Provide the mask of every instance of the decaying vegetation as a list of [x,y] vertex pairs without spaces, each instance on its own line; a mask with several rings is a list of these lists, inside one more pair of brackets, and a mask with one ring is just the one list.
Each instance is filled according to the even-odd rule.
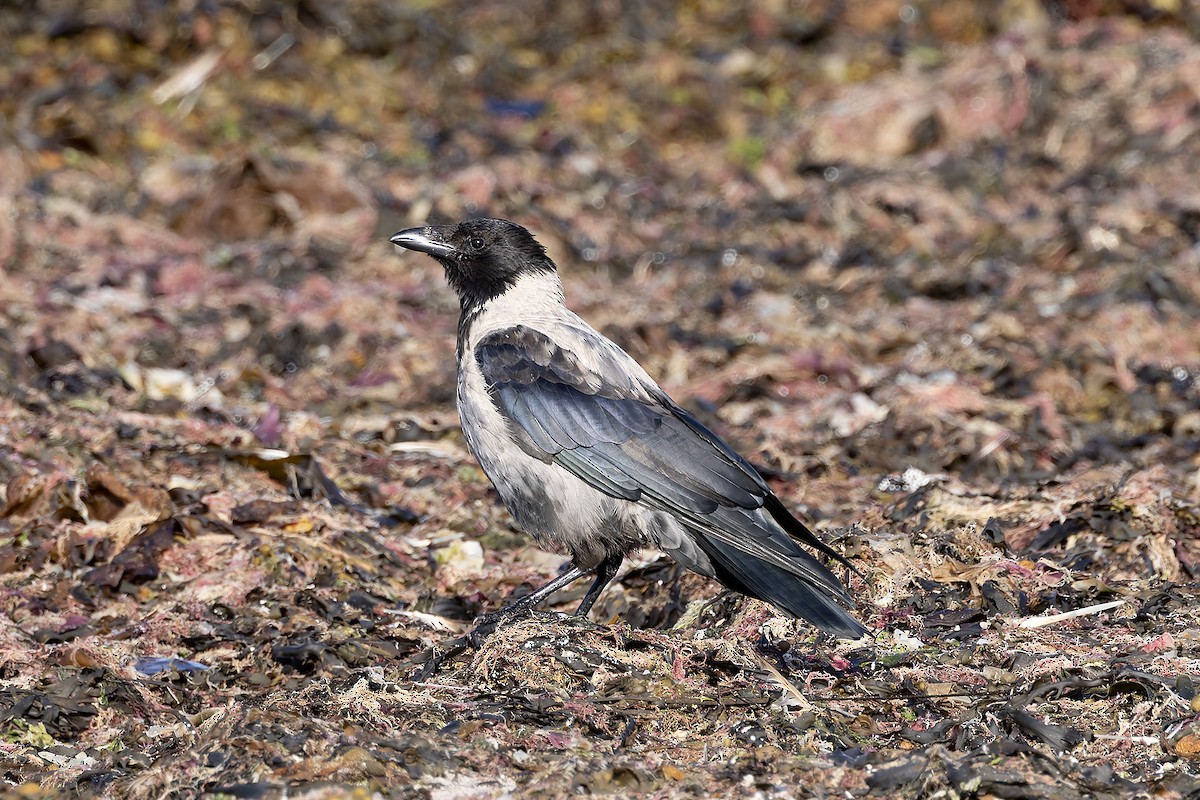
[[[726,3],[340,3],[35,3],[0,9],[0,485],[0,773],[18,796],[407,797],[728,796],[1187,797],[1200,789],[1200,622],[1195,587],[1200,531],[1200,44],[1190,3],[769,3],[751,12]],[[538,613],[422,684],[411,679],[425,652],[561,566],[515,531],[460,439],[453,404],[454,300],[430,260],[394,253],[385,236],[405,225],[477,212],[516,219],[536,232],[563,268],[572,306],[641,361],[676,397],[760,464],[782,497],[853,558],[866,579],[850,578],[874,640],[837,643],[646,553],[603,597],[589,623]]]

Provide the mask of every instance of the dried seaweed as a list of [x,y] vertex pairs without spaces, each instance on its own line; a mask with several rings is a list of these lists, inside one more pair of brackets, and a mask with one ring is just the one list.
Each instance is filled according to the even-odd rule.
[[[1200,297],[1195,287],[1200,219],[1195,89],[1200,71],[1196,14],[1189,3],[812,3],[740,8],[720,3],[164,3],[110,1],[0,7],[0,111],[10,135],[0,158],[0,768],[14,797],[388,797],[735,796],[1188,797],[1199,791]],[[644,364],[678,400],[759,466],[776,491],[861,571],[846,575],[872,639],[834,642],[648,552],[631,562],[585,621],[561,618],[577,591],[465,652],[428,683],[415,680],[425,654],[461,636],[472,619],[538,586],[563,563],[518,533],[462,441],[453,407],[456,306],[435,263],[395,255],[385,236],[400,227],[479,213],[512,218],[533,229],[562,267],[570,304]]]

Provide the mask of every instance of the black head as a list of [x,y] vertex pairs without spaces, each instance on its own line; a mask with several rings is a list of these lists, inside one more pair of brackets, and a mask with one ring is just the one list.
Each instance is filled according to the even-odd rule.
[[457,224],[407,229],[392,236],[389,240],[394,244],[430,255],[442,264],[449,282],[460,298],[464,309],[473,308],[505,292],[523,275],[540,272],[554,272],[556,268],[544,249],[524,227],[505,220],[483,218],[467,220]]

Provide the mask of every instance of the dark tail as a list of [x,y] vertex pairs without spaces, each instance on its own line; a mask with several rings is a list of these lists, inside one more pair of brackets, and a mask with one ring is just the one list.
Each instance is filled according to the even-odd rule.
[[861,576],[861,572],[849,561],[810,531],[806,525],[794,516],[774,493],[769,493],[765,499],[764,508],[781,527],[792,537],[812,547],[823,554],[832,558],[852,571]]
[[[840,603],[849,603],[849,597],[834,574],[788,539],[784,548],[792,551],[785,554],[772,553],[772,562],[693,528],[696,543],[709,557],[715,572],[714,577],[727,587],[769,603],[795,617],[806,620],[822,630],[840,638],[857,639],[868,630],[844,609]],[[794,567],[788,570],[773,560]],[[776,539],[770,543],[779,546]]]

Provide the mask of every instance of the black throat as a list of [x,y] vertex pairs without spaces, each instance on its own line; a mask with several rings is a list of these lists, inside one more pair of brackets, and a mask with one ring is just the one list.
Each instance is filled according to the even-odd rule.
[[461,309],[464,316],[503,294],[515,285],[516,281],[525,270],[500,270],[490,267],[479,268],[478,264],[467,262],[463,263],[444,264],[446,277],[451,287],[459,297]]

